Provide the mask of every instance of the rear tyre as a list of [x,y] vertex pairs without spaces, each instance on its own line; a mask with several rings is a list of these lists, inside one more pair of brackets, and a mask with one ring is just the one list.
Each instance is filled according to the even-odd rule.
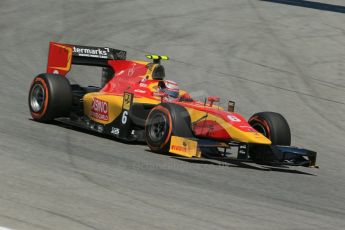
[[145,130],[146,141],[151,150],[155,152],[165,153],[169,153],[170,142],[173,135],[181,137],[185,137],[189,138],[193,137],[191,126],[191,120],[189,114],[186,109],[178,105],[174,104],[169,104],[163,103],[153,108],[146,119]]
[[291,134],[289,126],[286,120],[281,114],[273,112],[261,112],[253,115],[248,121],[251,126],[259,132],[263,134],[265,136],[270,139],[273,145],[281,145],[290,146],[291,144]]
[[68,116],[71,109],[72,103],[72,93],[70,84],[67,78],[60,75],[52,74],[41,74],[35,77],[31,85],[28,98],[28,102],[31,115],[34,120],[42,122],[48,122],[56,118],[64,116]]

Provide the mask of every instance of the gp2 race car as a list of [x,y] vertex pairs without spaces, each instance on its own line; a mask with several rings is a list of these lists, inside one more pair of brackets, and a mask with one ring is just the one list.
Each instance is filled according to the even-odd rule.
[[[234,111],[235,102],[229,101],[227,110],[217,105],[219,97],[209,97],[202,101],[195,100],[185,91],[177,89],[178,95],[172,100],[163,89],[167,87],[164,68],[160,60],[168,60],[167,56],[150,55],[146,56],[153,61],[142,61],[126,60],[126,51],[102,47],[91,47],[50,42],[47,71],[34,78],[31,85],[28,100],[31,115],[34,120],[42,122],[48,122],[56,119],[63,122],[115,137],[127,141],[144,141],[153,152],[171,153],[186,157],[215,157],[222,158],[229,157],[228,149],[236,149],[237,156],[231,158],[263,164],[316,167],[316,152],[309,150],[290,146],[291,138],[289,125],[282,115],[272,112],[262,112],[254,114],[248,121],[242,116]],[[85,65],[102,67],[101,87],[71,84],[66,76],[72,65]]]

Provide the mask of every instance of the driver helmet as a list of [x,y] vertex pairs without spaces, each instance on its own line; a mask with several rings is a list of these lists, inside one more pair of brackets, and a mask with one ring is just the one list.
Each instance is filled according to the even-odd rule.
[[170,97],[174,98],[178,98],[179,94],[179,87],[177,83],[173,81],[169,80],[164,80],[164,85],[162,89],[162,91],[168,95]]

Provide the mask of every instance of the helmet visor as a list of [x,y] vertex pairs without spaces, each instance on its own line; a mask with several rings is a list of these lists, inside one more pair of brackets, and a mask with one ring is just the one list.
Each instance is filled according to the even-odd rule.
[[173,90],[165,88],[163,91],[168,95],[173,98],[177,98],[179,95],[179,91],[177,90]]

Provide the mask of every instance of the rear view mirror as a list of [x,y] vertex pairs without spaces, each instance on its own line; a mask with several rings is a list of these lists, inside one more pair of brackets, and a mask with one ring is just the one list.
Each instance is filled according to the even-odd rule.
[[221,99],[217,96],[210,96],[206,99],[210,102],[219,102],[220,100]]
[[233,101],[229,101],[228,104],[228,111],[230,112],[234,112],[235,104],[235,102]]
[[220,100],[221,99],[217,96],[210,96],[206,99],[210,102],[210,108],[212,106],[214,102],[219,102]]

